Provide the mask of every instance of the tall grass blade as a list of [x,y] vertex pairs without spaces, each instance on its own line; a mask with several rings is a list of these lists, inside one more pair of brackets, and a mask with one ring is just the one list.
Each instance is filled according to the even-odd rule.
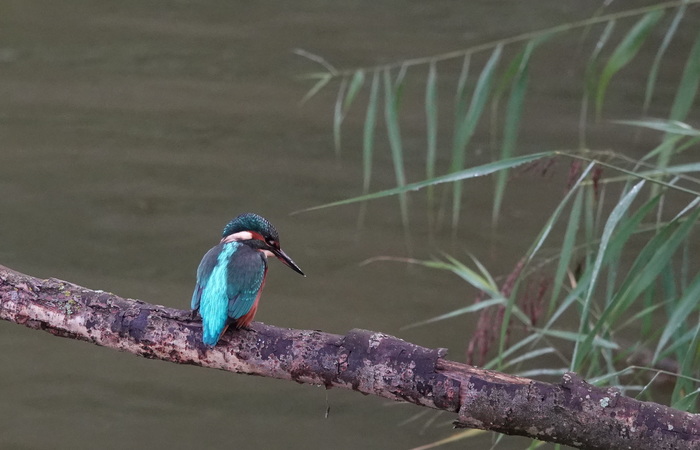
[[356,97],[358,93],[361,89],[364,83],[365,77],[364,70],[357,70],[354,74],[350,82],[347,93],[343,102],[342,108],[344,117],[346,115],[349,109]]
[[[694,385],[686,383],[680,377],[677,384],[677,388],[672,396],[672,402],[671,407],[682,411],[691,412],[691,409],[694,409],[699,395],[700,395],[700,389],[692,390],[693,386]],[[689,390],[690,392],[686,394]]]
[[[511,92],[506,109],[504,128],[503,142],[501,148],[500,159],[506,159],[511,157],[514,153],[523,109],[525,94],[529,78],[529,67],[530,57],[536,45],[534,41],[530,41],[522,52],[519,65],[515,74],[511,88]],[[496,175],[496,180],[493,204],[492,221],[494,225],[497,223],[506,186],[508,177],[509,171],[505,170],[500,172]]]
[[296,48],[291,52],[297,55],[301,56],[322,66],[330,75],[334,77],[338,75],[338,71],[333,65],[320,55],[314,54],[306,50],[300,48]]
[[[496,287],[497,287],[497,285],[495,281],[484,265],[474,256],[470,253],[470,257],[477,267],[483,276],[488,280],[490,285]],[[450,259],[449,255],[448,254],[448,259]]]
[[589,344],[593,338],[604,326],[608,326],[615,322],[620,314],[626,310],[640,294],[655,282],[656,278],[669,263],[671,257],[681,243],[685,240],[700,216],[700,207],[683,219],[677,218],[668,224],[642,249],[630,270],[628,275],[616,295],[597,320],[595,325],[591,330],[584,344]]
[[555,275],[552,284],[552,293],[549,306],[549,316],[553,312],[556,302],[563,287],[565,277],[569,269],[569,265],[574,253],[574,248],[579,227],[582,209],[583,191],[577,188],[576,196],[572,205],[564,237]]
[[652,212],[660,202],[662,197],[657,195],[635,210],[632,215],[617,226],[617,229],[614,236],[610,241],[607,247],[607,253],[605,257],[604,263],[612,265],[619,257],[625,244],[627,244],[632,234],[638,230],[640,225],[644,218]]
[[673,220],[676,220],[680,218],[687,213],[693,209],[697,207],[698,204],[700,204],[700,196],[699,196],[695,198],[689,203],[689,204],[685,206],[683,210],[675,216]]
[[595,78],[594,74],[596,73],[599,57],[602,50],[608,42],[616,24],[616,20],[609,20],[595,46],[586,66],[584,78],[584,89],[581,104],[579,123],[579,148],[586,148],[586,134],[588,115],[589,102],[592,94],[595,90]]
[[648,120],[628,120],[612,121],[615,123],[646,128],[663,132],[670,135],[691,136],[700,136],[700,130],[694,128],[688,124],[677,120],[646,119]]
[[[467,108],[467,100],[466,87],[469,76],[471,56],[471,54],[467,54],[464,58],[458,80],[455,101],[455,124],[454,129],[457,130],[459,125],[463,120],[466,114]],[[455,133],[453,146],[456,147],[456,133]]]
[[586,270],[579,278],[573,288],[562,301],[557,309],[549,318],[542,330],[547,330],[553,327],[557,320],[573,305],[580,301],[580,299],[584,294],[591,277],[591,270]]
[[696,379],[691,378],[696,372],[698,360],[700,356],[698,349],[700,345],[700,323],[695,328],[693,338],[680,359],[680,372],[672,396],[672,407],[686,411],[694,407],[700,390],[694,388]]
[[675,34],[688,6],[686,5],[681,5],[678,9],[672,21],[667,30],[656,54],[648,75],[643,106],[644,114],[648,111],[649,106],[653,97],[656,81],[658,77],[658,72],[662,58]]
[[[687,116],[695,100],[700,82],[700,34],[699,32],[692,47],[680,82],[671,108],[669,120],[683,122]],[[665,153],[660,153],[657,162],[657,166],[663,169],[669,164],[671,153],[668,149]]]
[[521,68],[523,59],[525,55],[525,49],[523,49],[514,57],[506,67],[498,79],[498,83],[492,88],[493,92],[491,96],[491,121],[495,123],[497,118],[501,99],[506,92],[512,90],[513,79]]
[[486,293],[492,297],[502,297],[499,289],[495,281],[482,264],[472,257],[482,274],[482,276],[459,261],[449,255],[445,255],[449,262],[451,263],[450,270],[454,273],[477,289]]
[[644,15],[627,34],[613,52],[602,72],[598,83],[596,95],[596,115],[600,117],[603,103],[608,84],[613,76],[633,59],[655,25],[664,15],[664,10],[655,10]]
[[545,347],[543,348],[535,349],[520,356],[512,359],[505,363],[502,367],[505,368],[510,367],[529,360],[534,359],[540,356],[549,354],[556,353],[557,350],[551,347]]
[[340,85],[337,96],[334,110],[333,125],[334,149],[337,158],[339,157],[341,152],[341,126],[344,119],[343,109],[342,106],[344,102],[346,87],[347,89],[347,79],[343,78]]
[[497,297],[502,298],[499,288],[491,276],[479,262],[475,258],[474,260],[482,273],[481,275],[466,266],[458,260],[449,255],[445,255],[447,262],[432,260],[409,260],[411,263],[421,265],[430,268],[449,271],[455,274],[470,284],[477,289],[493,297]]
[[498,112],[498,104],[505,91],[512,90],[513,80],[523,69],[524,65],[529,65],[529,60],[533,50],[554,36],[556,32],[549,31],[537,35],[531,39],[527,40],[524,47],[511,61],[502,74],[496,87],[494,87],[492,97],[493,110]]
[[[617,329],[621,330],[626,328],[632,326],[640,321],[643,321],[648,319],[653,321],[655,311],[660,309],[667,305],[670,302],[667,301],[663,302],[659,302],[647,305],[642,309],[636,312],[617,327]],[[656,330],[652,330],[644,334],[645,336],[654,334]],[[656,300],[652,298],[652,302]]]
[[671,355],[674,353],[678,354],[679,352],[683,352],[686,347],[691,340],[694,339],[695,333],[695,329],[691,329],[683,333],[678,333],[676,337],[668,343],[668,347],[661,353],[667,355]]
[[692,312],[698,308],[700,301],[700,274],[698,274],[685,291],[683,295],[678,301],[673,311],[667,322],[663,332],[659,340],[651,362],[653,363],[657,361],[661,352],[664,348],[672,336],[676,335],[679,328],[679,324],[685,322],[688,317],[690,317]]
[[311,89],[307,92],[300,102],[302,104],[306,103],[309,99],[316,95],[322,88],[326,86],[333,77],[331,74],[325,74],[321,76]]
[[[375,135],[379,87],[379,73],[375,71],[372,77],[363,131],[363,185],[362,192],[365,196],[369,193],[373,164],[374,137]],[[366,203],[363,201],[360,211],[358,222],[359,228],[363,223],[366,210]]]
[[[435,169],[437,153],[438,117],[437,78],[437,70],[435,62],[431,62],[426,83],[425,101],[426,123],[427,142],[426,161],[426,179],[432,179],[435,175]],[[431,185],[426,191],[428,216],[430,223],[432,223],[433,212],[434,208],[434,191]]]
[[627,277],[612,303],[609,315],[612,321],[616,320],[617,316],[645,290],[654,283],[657,277],[667,266],[670,262],[673,254],[684,240],[695,225],[700,214],[700,208],[697,208],[685,218],[678,217],[665,226],[642,250],[631,268]]
[[[677,135],[676,136],[672,136],[666,139],[658,146],[643,157],[640,161],[642,162],[652,158],[665,152],[669,152],[671,154],[679,154],[700,144],[700,137],[696,137],[688,139],[681,143],[683,140],[683,136]],[[677,147],[676,144],[680,144]]]
[[[455,134],[455,145],[453,149],[453,156],[450,171],[455,172],[463,169],[466,157],[466,148],[472,137],[488,99],[496,68],[502,52],[502,46],[498,45],[494,50],[482,71],[473,92],[469,108],[463,120],[457,124],[457,128]],[[458,182],[453,185],[452,228],[456,230],[458,224],[461,206],[462,188],[462,184]]]
[[[558,338],[573,342],[582,342],[587,337],[583,334],[560,330],[550,329],[548,330],[538,330],[536,331],[547,336]],[[594,346],[615,350],[620,348],[619,344],[613,341],[597,337],[594,340]]]
[[[468,107],[467,81],[469,80],[471,64],[471,53],[466,53],[463,58],[460,74],[457,82],[457,86],[454,104],[454,118],[452,142],[452,161],[455,160],[458,147],[457,141],[458,137],[457,131],[464,122]],[[445,215],[444,207],[441,207],[438,214],[436,221],[440,221],[440,218]],[[447,190],[442,192],[447,195]]]
[[[676,174],[691,173],[700,172],[700,163],[691,163],[687,164],[683,164],[665,167],[667,168],[663,171],[668,174]],[[692,179],[696,184],[700,184],[700,180],[694,178]],[[696,143],[700,142],[700,139],[695,140],[695,144]],[[652,173],[655,171],[649,171]]]
[[429,186],[457,181],[489,175],[497,171],[515,167],[545,158],[556,156],[558,151],[550,151],[515,157],[507,160],[494,162],[452,173],[431,179],[409,184],[403,186],[339,201],[317,206],[294,212],[295,213],[311,211],[376,199],[422,189]]
[[[591,277],[583,303],[579,327],[579,334],[584,335],[588,325],[594,289],[595,289],[606,252],[608,244],[617,226],[629,209],[632,203],[645,183],[644,179],[633,186],[623,197],[610,214],[604,228],[592,270]],[[572,370],[576,370],[580,367],[583,357],[588,354],[592,349],[591,344],[594,334],[589,332],[588,338],[582,342],[577,341],[574,350],[572,360]]]
[[[547,376],[555,377],[559,378],[569,371],[567,368],[539,368],[537,369],[527,370],[514,373],[513,375],[522,377],[527,378],[533,378]],[[533,443],[529,448],[536,448],[543,445],[536,445]],[[560,450],[560,446],[558,449],[555,445],[555,450]],[[542,444],[546,444],[543,441]]]
[[[384,82],[385,104],[384,112],[387,131],[395,173],[397,188],[402,188],[406,186],[406,181],[403,157],[403,150],[399,122],[399,116],[398,108],[400,100],[400,90],[402,85],[404,72],[400,72],[395,86],[392,82],[389,69],[385,69],[383,74]],[[398,192],[402,222],[404,230],[408,230],[409,225],[407,196],[406,191]]]
[[372,79],[364,125],[363,134],[363,170],[364,174],[363,181],[363,193],[368,193],[370,185],[372,170],[372,161],[374,145],[374,139],[376,124],[376,115],[378,103],[379,81],[379,73],[375,72]]
[[700,34],[699,32],[692,47],[680,82],[671,109],[670,120],[675,121],[684,121],[692,106],[695,99],[700,81]]
[[[457,143],[457,131],[465,119],[468,107],[467,82],[469,79],[471,64],[471,53],[467,53],[463,58],[460,74],[458,79],[454,105],[455,114],[454,115],[452,151],[452,160],[456,159]],[[443,215],[444,211],[441,207],[438,218]]]
[[488,369],[494,368],[497,364],[506,359],[521,349],[529,345],[539,337],[535,334],[530,334],[507,348],[499,355],[495,358],[484,364],[483,368]]
[[540,232],[535,241],[527,253],[527,258],[529,262],[532,259],[539,250],[549,235],[562,212],[571,197],[595,166],[596,162],[591,162],[585,169],[552,214],[543,228]]
[[504,304],[506,300],[502,297],[500,297],[481,301],[466,307],[460,308],[438,316],[422,321],[407,325],[401,328],[403,330],[425,325],[436,322],[456,317],[460,315],[476,312],[491,306]]

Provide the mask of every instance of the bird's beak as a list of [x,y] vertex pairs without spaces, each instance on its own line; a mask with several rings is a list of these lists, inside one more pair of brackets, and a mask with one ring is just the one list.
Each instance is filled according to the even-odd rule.
[[272,253],[281,261],[286,265],[296,272],[304,276],[306,275],[302,271],[286,253],[280,249],[272,248]]

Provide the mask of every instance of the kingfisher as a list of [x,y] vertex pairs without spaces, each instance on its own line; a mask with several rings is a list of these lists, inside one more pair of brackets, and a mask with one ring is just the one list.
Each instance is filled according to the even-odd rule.
[[225,226],[220,243],[206,252],[197,269],[197,280],[191,303],[192,311],[198,311],[202,319],[204,344],[214,347],[231,323],[236,329],[247,328],[255,316],[267,273],[267,256],[274,256],[297,273],[306,275],[280,247],[278,231],[268,220],[254,213],[245,213],[236,217]]

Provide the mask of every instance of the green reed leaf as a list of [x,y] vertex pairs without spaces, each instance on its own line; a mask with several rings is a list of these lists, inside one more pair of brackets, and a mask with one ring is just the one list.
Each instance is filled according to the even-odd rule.
[[673,135],[690,136],[700,136],[700,130],[696,129],[689,125],[677,120],[645,119],[647,120],[628,120],[612,121],[615,123],[651,129],[653,130],[662,131],[667,134]]
[[[509,158],[514,154],[524,102],[525,95],[529,78],[529,66],[530,58],[535,47],[535,42],[531,41],[527,45],[519,58],[519,65],[513,79],[511,87],[511,91],[506,109],[503,140],[500,155],[501,159]],[[492,215],[492,222],[495,224],[497,222],[508,178],[509,171],[505,170],[498,173],[496,177]]]
[[664,10],[655,10],[644,15],[627,34],[613,52],[602,72],[598,83],[596,97],[596,110],[597,116],[600,116],[607,86],[614,75],[634,58],[651,31],[664,14]]
[[[455,144],[453,148],[452,163],[449,171],[455,172],[463,169],[466,157],[466,148],[472,137],[483,111],[488,98],[498,62],[502,52],[502,45],[498,45],[494,50],[482,71],[473,92],[469,108],[464,118],[457,126],[455,133]],[[453,188],[453,206],[452,210],[453,218],[452,222],[453,228],[457,227],[461,207],[462,183],[454,183]]]
[[294,212],[295,213],[311,211],[376,199],[394,195],[399,195],[406,192],[415,191],[425,188],[429,186],[452,182],[489,175],[497,171],[515,167],[545,158],[556,156],[558,151],[550,151],[515,157],[507,160],[499,161],[478,166],[442,176],[378,192],[317,206]]
[[[397,187],[402,189],[406,184],[406,179],[403,158],[403,149],[399,121],[399,114],[398,110],[400,99],[400,92],[403,81],[403,74],[406,72],[400,72],[396,84],[392,84],[390,71],[386,69],[383,74],[384,82],[385,104],[384,113],[388,136],[394,168]],[[398,192],[403,228],[407,230],[409,225],[408,212],[408,205],[406,191]]]
[[350,82],[347,93],[343,102],[342,108],[344,117],[347,113],[347,112],[355,99],[358,93],[361,89],[364,83],[365,75],[363,70],[357,70],[354,74]]
[[322,88],[326,86],[333,77],[331,73],[327,73],[319,77],[317,82],[314,85],[305,95],[300,102],[302,104],[306,103],[309,99],[316,95]]
[[379,83],[379,72],[374,72],[372,79],[369,96],[363,131],[363,170],[364,174],[363,185],[363,193],[368,193],[370,185],[372,170],[372,164],[374,144],[374,138],[376,126],[376,116],[378,103]]
[[[431,180],[435,175],[435,169],[437,154],[438,116],[437,83],[437,74],[436,63],[432,62],[429,67],[428,76],[426,82],[425,99],[427,151],[426,152],[426,178]],[[432,213],[434,206],[434,195],[432,187],[428,187],[427,194],[427,207],[429,217],[432,217]]]
[[[587,329],[593,298],[593,293],[596,286],[606,253],[607,247],[616,228],[619,223],[627,213],[632,203],[641,190],[645,183],[644,179],[633,186],[622,198],[612,211],[609,216],[604,228],[596,254],[596,258],[591,273],[591,278],[583,302],[583,308],[581,314],[579,326],[579,334],[586,334],[583,332]],[[592,341],[595,335],[592,331],[584,341],[576,343],[572,359],[572,370],[576,370],[579,368],[584,356],[589,354],[592,350]]]
[[347,79],[343,78],[340,85],[337,96],[334,110],[333,125],[334,149],[336,156],[339,156],[341,151],[341,126],[344,119],[344,113],[343,115],[342,105],[344,101],[347,84]]
[[643,106],[643,112],[647,112],[652,99],[660,66],[661,60],[674,36],[683,17],[684,17],[687,5],[681,5],[678,9],[672,21],[667,30],[656,54],[647,78],[647,81]]
[[699,306],[700,292],[700,274],[698,274],[685,291],[682,296],[678,301],[664,328],[663,332],[659,340],[651,362],[653,363],[657,361],[661,352],[669,341],[672,336],[676,335],[679,329],[679,324],[686,321]]

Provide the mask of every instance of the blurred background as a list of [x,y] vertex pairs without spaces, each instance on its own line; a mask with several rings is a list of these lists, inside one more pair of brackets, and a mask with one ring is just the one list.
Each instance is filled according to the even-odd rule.
[[[511,181],[499,226],[491,225],[493,180],[481,179],[466,182],[461,222],[454,234],[447,225],[430,234],[421,197],[412,198],[410,244],[406,240],[396,199],[370,202],[363,225],[359,226],[357,205],[289,215],[294,211],[361,194],[362,105],[344,122],[341,157],[334,155],[332,127],[336,86],[324,90],[304,104],[299,103],[313,83],[300,77],[320,68],[292,51],[299,48],[322,56],[339,68],[355,68],[440,53],[592,16],[601,3],[569,0],[478,2],[431,1],[272,2],[206,1],[3,0],[0,11],[0,264],[37,277],[54,277],[152,303],[188,310],[197,266],[203,254],[218,242],[223,225],[238,213],[253,211],[266,217],[279,229],[283,248],[308,275],[305,279],[272,260],[257,320],[278,326],[343,333],[352,328],[378,330],[427,347],[447,347],[451,359],[463,362],[467,342],[474,328],[472,316],[405,330],[401,327],[471,304],[476,293],[453,274],[392,262],[360,263],[376,256],[429,258],[444,251],[467,262],[467,251],[477,256],[494,274],[508,274],[529,246],[564,193],[568,167],[557,163],[545,176],[524,172]],[[0,448],[54,448],[412,448],[450,435],[453,416],[347,392],[142,359],[80,342],[61,339],[5,322],[0,323],[0,396]],[[580,54],[581,32],[549,43],[532,67],[533,94],[526,107],[517,153],[576,146],[585,51]],[[407,86],[402,119],[408,181],[421,180],[425,158],[423,93],[417,79]],[[614,82],[625,94],[606,99],[606,115],[612,118],[638,118],[646,72],[626,68]],[[633,131],[600,122],[590,135],[633,157],[654,147]],[[395,177],[386,141],[378,134],[371,190],[392,187]],[[695,33],[685,26],[665,59],[664,71],[680,74]],[[490,162],[488,123],[474,137],[468,166]],[[461,61],[440,71],[441,101],[450,107]],[[649,116],[665,116],[673,88],[660,82]],[[486,434],[448,448],[488,448],[493,437]],[[506,438],[504,448],[523,448],[530,444],[525,438]],[[642,47],[641,66],[652,60],[657,47]],[[475,55],[477,71],[489,55]],[[442,174],[447,166],[448,156],[438,160]],[[452,125],[443,120],[446,136]]]

